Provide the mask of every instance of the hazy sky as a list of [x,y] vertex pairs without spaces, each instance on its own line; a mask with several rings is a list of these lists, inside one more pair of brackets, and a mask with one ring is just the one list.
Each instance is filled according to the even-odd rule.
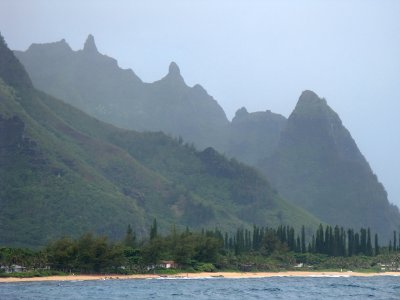
[[237,109],[244,106],[250,111],[269,109],[288,117],[303,90],[310,89],[326,99],[331,107],[338,113],[388,192],[390,201],[400,206],[400,5],[400,1],[354,1],[348,0],[338,1],[262,1],[240,0],[222,1],[209,0],[111,1],[70,0],[66,1],[44,0],[0,0],[0,30],[11,49],[25,50],[31,43],[53,42],[65,38],[74,50],[81,49],[88,34],[94,34],[99,51],[117,59],[121,67],[132,68],[139,77],[148,82],[157,80],[166,74],[170,61],[176,61],[188,85],[199,83],[221,104],[230,119]]

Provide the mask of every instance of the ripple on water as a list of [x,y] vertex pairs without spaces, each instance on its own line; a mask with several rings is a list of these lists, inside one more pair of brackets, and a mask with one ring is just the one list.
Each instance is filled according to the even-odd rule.
[[284,277],[280,278],[232,279],[223,278],[219,279],[183,280],[129,280],[70,282],[45,282],[23,283],[12,283],[0,284],[0,299],[102,299],[211,299],[222,300],[251,299],[283,299],[288,300],[301,298],[308,299],[321,299],[340,298],[340,300],[351,299],[400,299],[400,285],[398,277],[371,277],[333,278],[295,278]]

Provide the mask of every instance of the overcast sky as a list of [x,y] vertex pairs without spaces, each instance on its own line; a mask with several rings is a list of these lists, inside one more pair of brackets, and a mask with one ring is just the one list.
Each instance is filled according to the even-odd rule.
[[88,34],[93,34],[99,51],[117,59],[121,67],[130,68],[146,82],[156,81],[166,74],[170,61],[176,61],[188,85],[199,83],[221,104],[230,119],[237,109],[244,106],[250,111],[268,110],[289,116],[303,90],[310,89],[327,99],[329,105],[338,113],[388,192],[390,201],[400,206],[400,120],[399,113],[400,91],[400,1],[339,1],[282,1],[220,0],[132,1],[70,0],[66,1],[44,0],[0,0],[0,30],[11,49],[24,50],[32,43],[54,42],[65,38],[74,50],[81,49]]

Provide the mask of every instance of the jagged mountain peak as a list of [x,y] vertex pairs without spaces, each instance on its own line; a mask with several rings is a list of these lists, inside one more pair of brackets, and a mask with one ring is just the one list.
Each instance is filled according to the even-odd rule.
[[302,93],[297,103],[292,115],[330,115],[336,115],[336,113],[328,106],[327,102],[324,98],[320,98],[316,93],[310,90],[306,90],[302,92]]
[[95,43],[94,36],[91,34],[89,34],[84,44],[83,52],[84,51],[88,53],[98,53],[97,47]]
[[172,61],[169,66],[168,74],[163,78],[161,79],[162,83],[163,81],[170,82],[175,84],[177,83],[181,84],[185,84],[184,80],[180,72],[180,69],[176,62],[174,62]]
[[169,66],[169,75],[174,76],[180,76],[180,71],[179,67],[175,62],[171,62]]
[[320,98],[316,93],[310,90],[307,90],[303,91],[298,101],[297,105],[305,105],[309,106],[316,105],[327,105],[327,103],[325,99],[324,98]]
[[246,108],[245,107],[241,107],[243,108],[238,109],[235,114],[235,117],[233,117],[237,119],[240,118],[249,114]]
[[48,43],[39,44],[35,43],[31,44],[27,51],[33,52],[36,53],[41,53],[44,51],[49,52],[49,50],[54,51],[58,52],[56,53],[61,53],[72,52],[71,48],[64,38],[60,40],[60,41]]
[[286,123],[286,118],[283,116],[279,114],[275,113],[270,110],[262,111],[258,111],[249,113],[245,107],[242,107],[236,111],[234,118],[232,119],[232,123],[242,122],[242,121],[246,122],[250,121],[259,122],[276,122],[274,121]]

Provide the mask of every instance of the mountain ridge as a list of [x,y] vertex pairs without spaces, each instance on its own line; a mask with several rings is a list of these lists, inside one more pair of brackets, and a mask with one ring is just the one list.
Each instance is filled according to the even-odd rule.
[[[161,232],[169,231],[175,223],[179,227],[208,228],[217,226],[223,229],[235,228],[239,226],[250,227],[254,222],[272,225],[289,222],[299,228],[304,222],[310,230],[320,222],[308,213],[282,200],[278,194],[272,190],[265,178],[252,168],[226,158],[210,149],[202,152],[160,133],[142,133],[118,128],[94,118],[76,108],[30,86],[26,88],[14,88],[5,83],[2,78],[8,78],[10,70],[17,70],[14,78],[18,78],[18,61],[4,43],[0,43],[0,53],[10,53],[0,56],[0,100],[0,225],[0,241],[1,245],[39,247],[51,240],[66,235],[77,236],[88,231],[107,235],[112,239],[122,238],[128,224],[132,225],[140,236],[146,234],[153,218],[157,218]],[[6,60],[15,66],[7,69],[1,68]],[[221,170],[231,172],[229,177],[220,176]]]
[[[33,82],[36,87],[64,100],[68,98],[68,102],[88,113],[107,122],[112,123],[120,127],[142,131],[163,131],[174,136],[179,136],[188,141],[195,143],[199,149],[205,149],[208,145],[208,140],[212,138],[214,146],[220,150],[225,146],[220,141],[219,137],[226,129],[228,122],[224,111],[215,100],[199,84],[192,87],[187,86],[176,63],[171,61],[167,74],[159,80],[149,83],[145,83],[130,69],[121,69],[115,59],[101,54],[97,51],[74,50],[68,50],[68,55],[60,55],[57,60],[49,60],[43,64],[43,58],[48,56],[57,57],[57,49],[46,44],[36,44],[36,52],[29,48],[26,53],[19,51],[14,52],[19,59],[26,62],[26,67],[31,74]],[[89,35],[87,41],[93,49],[97,49],[93,36]],[[189,128],[185,128],[177,123],[181,118]],[[87,95],[87,88],[91,89],[91,96]],[[27,63],[26,56],[30,58],[31,63]],[[64,90],[64,86],[71,87]],[[165,115],[167,109],[169,114]]]
[[[333,225],[343,222],[351,227],[367,226],[377,226],[383,234],[384,228],[378,224],[378,215],[387,220],[389,230],[398,230],[400,219],[396,206],[389,204],[386,192],[357,146],[350,133],[343,125],[338,115],[327,104],[326,100],[317,96],[314,92],[307,90],[302,93],[294,110],[288,119],[271,111],[248,113],[246,109],[239,109],[230,123],[225,114],[214,98],[201,86],[187,87],[176,63],[171,63],[169,72],[161,79],[152,83],[129,83],[125,88],[129,87],[132,93],[122,100],[115,97],[115,101],[129,109],[122,109],[113,117],[92,112],[93,115],[121,127],[132,128],[143,131],[163,131],[177,138],[195,144],[200,150],[212,146],[217,150],[255,167],[267,177],[280,191],[281,189],[288,200],[307,209],[315,209],[318,214],[324,209],[315,198],[331,199],[332,195],[339,198],[337,204],[331,202],[329,208],[333,217],[321,214],[322,220]],[[32,76],[34,83],[41,78],[45,69],[51,69],[45,56],[41,57],[41,70],[36,70],[31,64],[30,54],[26,52],[15,52]],[[357,218],[343,217],[338,210],[339,204],[344,205],[347,201],[359,203],[352,208],[354,214],[364,212],[366,216]],[[105,99],[92,92],[90,97],[82,92],[76,94],[83,98],[96,100],[97,105]],[[72,87],[59,82],[60,95]],[[43,88],[51,94],[52,88],[49,80]],[[354,182],[354,189],[340,179],[347,178],[348,182]],[[293,191],[289,191],[292,187],[285,182],[285,178],[294,185]],[[369,216],[374,210],[378,212],[375,216]],[[91,89],[77,86],[86,92]],[[55,79],[60,73],[59,69],[55,74]],[[368,196],[364,190],[371,191]],[[386,238],[389,231],[385,230]],[[105,110],[110,114],[114,112]]]

